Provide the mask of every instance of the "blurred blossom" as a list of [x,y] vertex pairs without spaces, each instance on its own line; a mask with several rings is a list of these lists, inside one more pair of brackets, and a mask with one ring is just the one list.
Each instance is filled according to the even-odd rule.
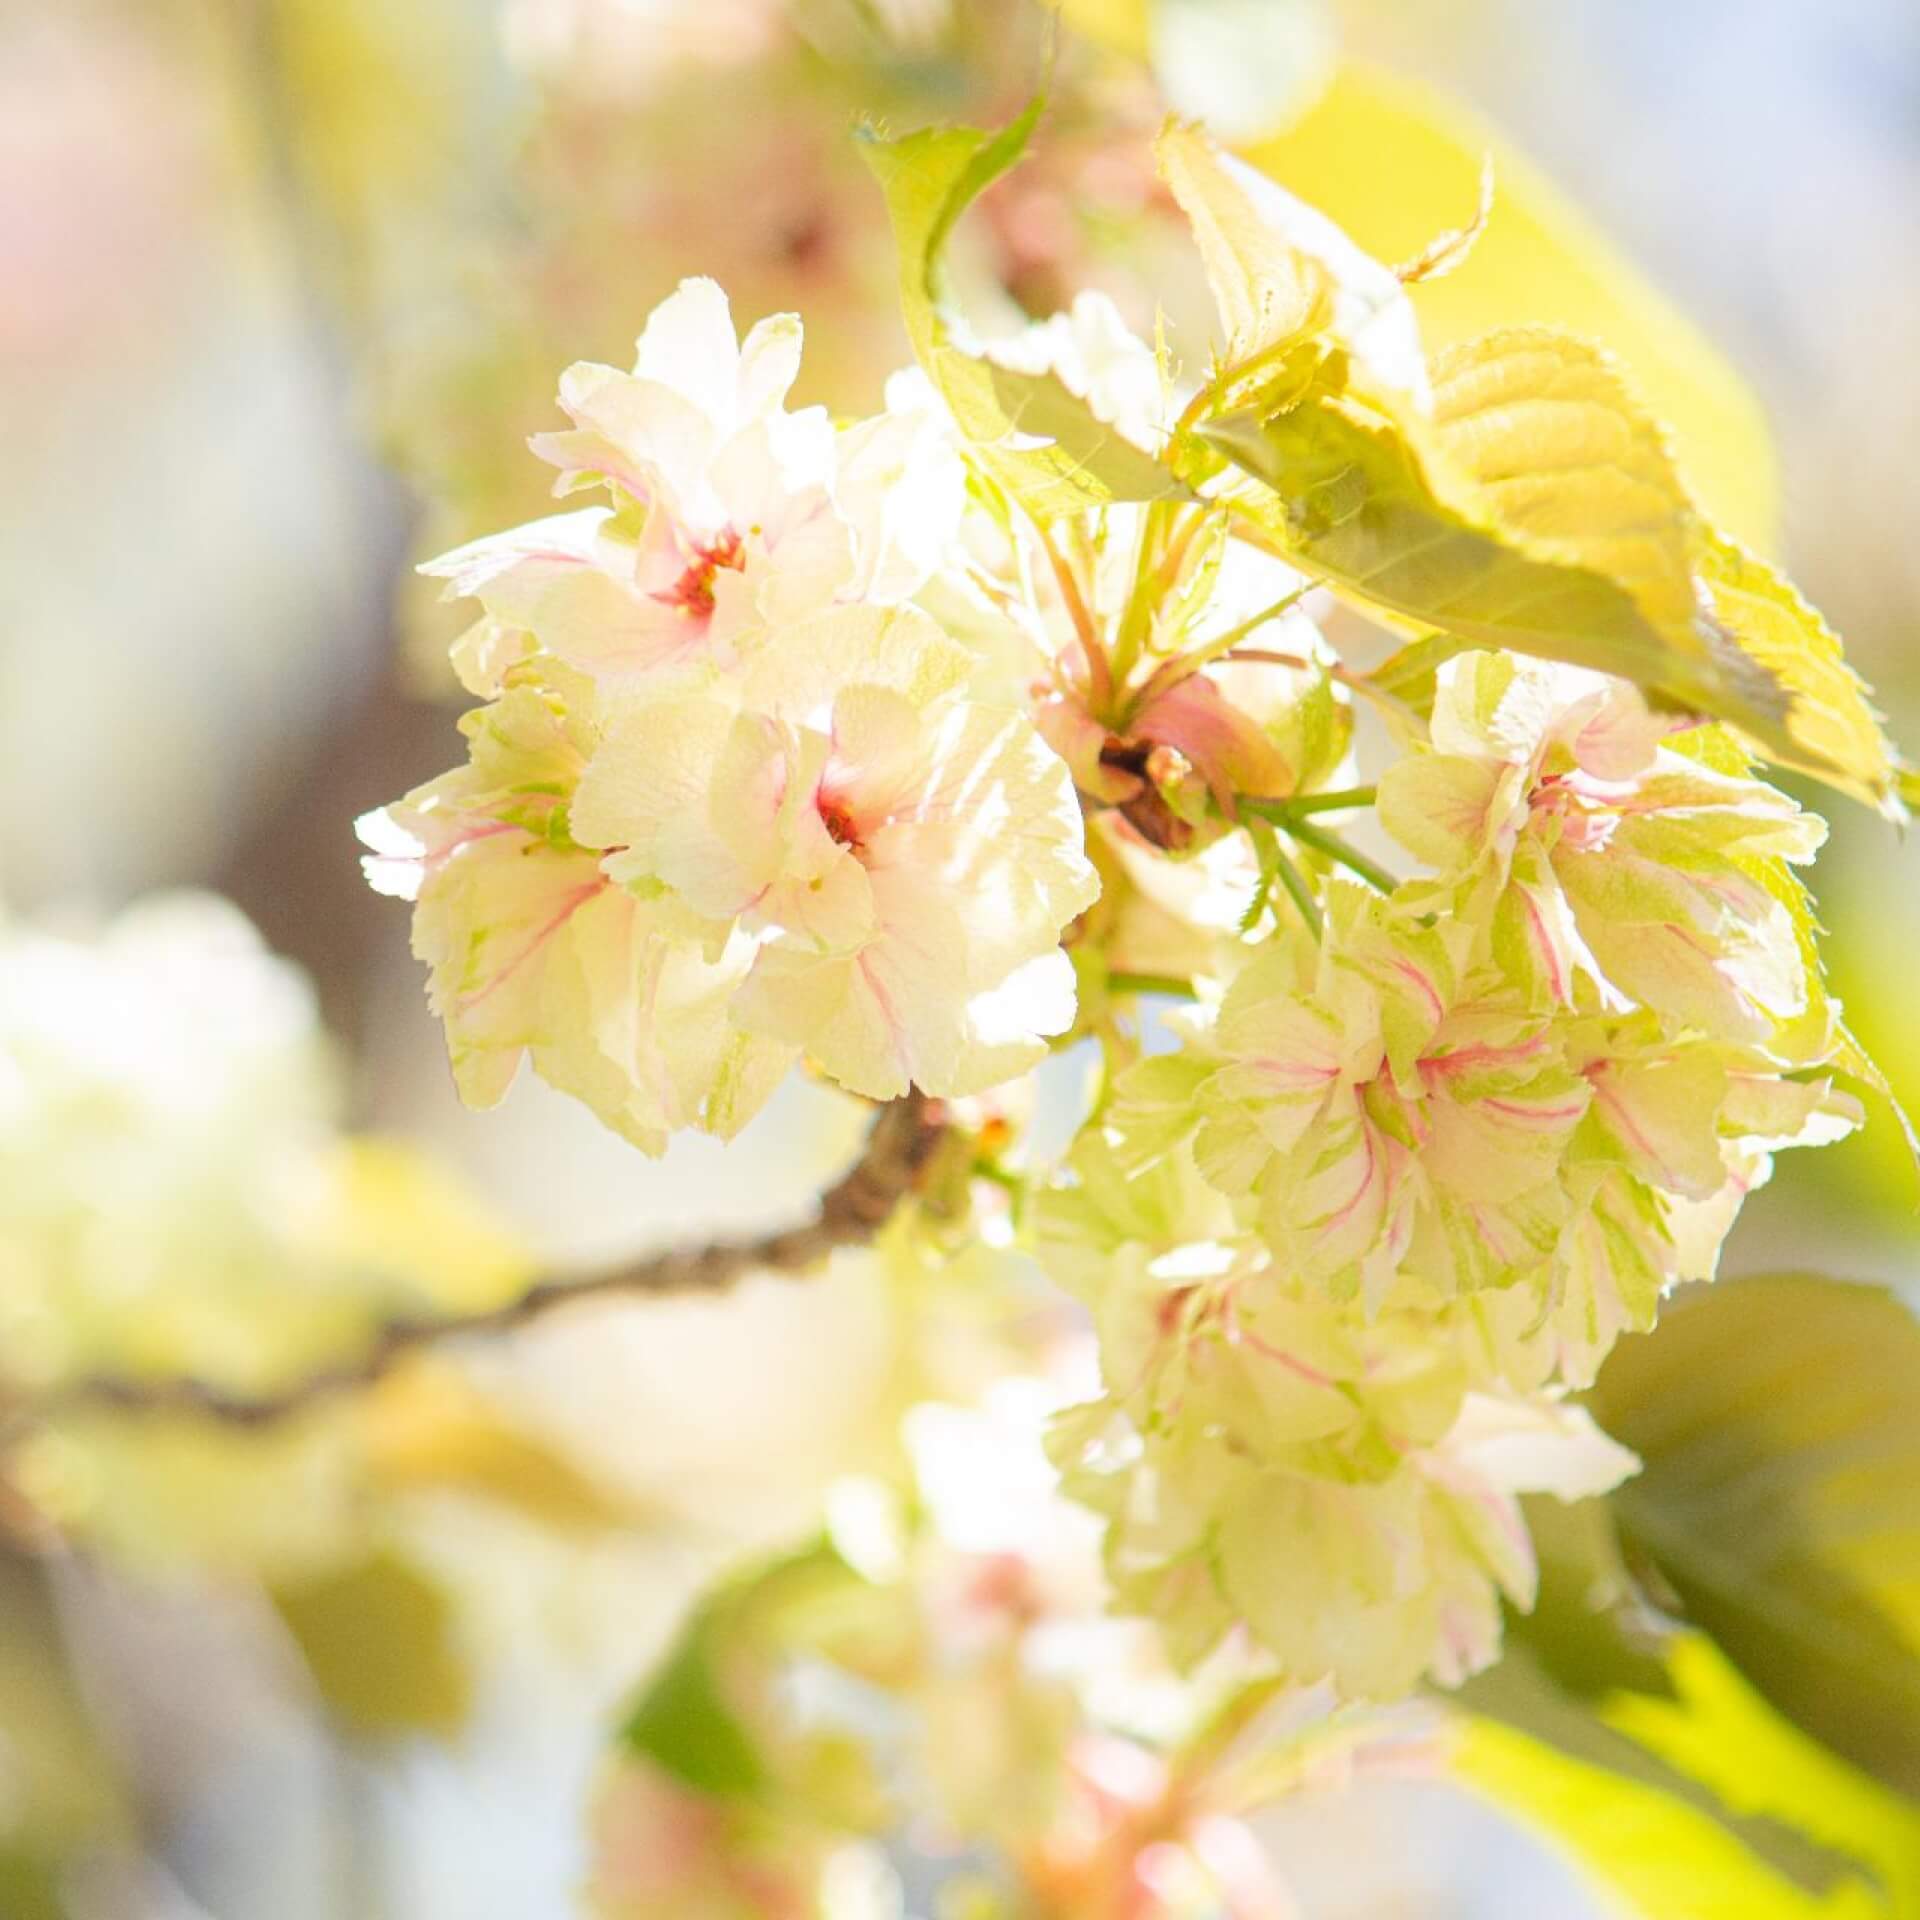
[[14,408],[35,399],[32,376],[106,350],[134,353],[167,324],[168,309],[184,289],[178,262],[207,248],[219,214],[217,125],[188,58],[162,38],[113,24],[110,16],[78,7],[70,17],[29,13],[0,22],[0,330],[0,387]]
[[[459,1109],[401,956],[321,984],[372,999],[372,1039],[354,1063],[321,1033],[310,986],[217,899],[176,895],[74,935],[152,884],[218,875],[247,843],[296,941],[327,946],[315,874],[352,872],[349,814],[425,773],[390,736],[345,720],[389,650],[389,596],[437,646],[451,627],[401,561],[548,508],[525,438],[556,426],[553,369],[592,356],[625,365],[646,310],[687,274],[720,277],[742,321],[798,307],[811,327],[799,399],[878,407],[881,375],[904,359],[891,238],[850,129],[1006,119],[1040,79],[1045,18],[1034,0],[100,0],[0,4],[0,876],[11,911],[60,902],[74,919],[0,924],[0,1375],[32,1389],[99,1367],[270,1385],[353,1342],[380,1313],[476,1302],[528,1271],[521,1235],[560,1266],[793,1218],[856,1150],[863,1112],[820,1083],[792,1078],[732,1148],[684,1137],[651,1164],[538,1083],[483,1118]],[[186,1424],[61,1426],[6,1463],[90,1548],[59,1576],[63,1631],[29,1644],[11,1573],[0,1618],[0,1909],[42,1764],[43,1677],[74,1659],[105,1742],[73,1751],[103,1797],[123,1769],[166,1869],[102,1858],[76,1883],[76,1919],[563,1920],[591,1869],[618,1920],[921,1917],[938,1882],[966,1883],[960,1914],[1082,1920],[1586,1913],[1566,1867],[1436,1780],[1426,1721],[1333,1721],[1322,1689],[1288,1696],[1256,1724],[1275,1769],[1180,1767],[1179,1745],[1226,1680],[1176,1675],[1151,1629],[1101,1614],[1106,1581],[1084,1512],[1063,1502],[1040,1441],[1067,1372],[1092,1391],[1003,1215],[959,1223],[923,1209],[807,1283],[751,1282],[729,1299],[570,1310],[340,1417],[241,1441]],[[1920,701],[1912,308],[1920,293],[1920,18],[1908,0],[1700,4],[1235,0],[1069,5],[1137,47],[1065,39],[1038,151],[971,214],[954,248],[967,306],[988,333],[1098,287],[1144,332],[1197,278],[1146,147],[1163,101],[1258,128],[1311,99],[1337,10],[1348,47],[1462,91],[1520,136],[1737,351],[1765,395],[1786,449],[1789,553],[1912,738]],[[798,1816],[742,1814],[631,1755],[590,1795],[608,1724],[716,1569],[804,1534],[825,1507],[828,1531],[888,1630],[833,1642],[780,1622],[780,1682],[743,1708],[795,1742]],[[270,1596],[373,1543],[447,1598],[445,1649],[471,1696],[457,1732],[343,1735]],[[1911,1094],[1920,1094],[1920,1028],[1909,1012],[1917,850],[1843,816],[1820,892],[1850,1018]],[[1885,1238],[1836,1201],[1830,1163],[1756,1201],[1729,1263],[1912,1270],[1904,1170],[1846,1149]],[[497,1229],[466,1187],[342,1126],[349,1067],[382,1121],[442,1144],[515,1226]],[[1231,926],[1251,880],[1239,841],[1142,879]],[[878,1778],[933,1789],[943,1817],[906,1828],[844,1757],[848,1725],[885,1727]],[[354,1657],[414,1662],[370,1615],[347,1618]],[[105,1569],[113,1547],[168,1568],[168,1596]],[[1001,1904],[1016,1873],[1041,1904]]]
[[[540,510],[543,486],[514,449],[554,420],[550,369],[584,357],[624,363],[642,316],[688,274],[710,275],[728,288],[741,319],[797,308],[815,330],[798,397],[861,409],[878,405],[882,375],[907,356],[897,317],[897,271],[885,210],[853,136],[862,121],[896,129],[948,117],[1005,120],[1041,84],[1046,9],[1029,0],[890,0],[885,6],[833,0],[522,0],[496,16],[501,61],[523,85],[523,138],[482,162],[501,171],[489,191],[408,170],[356,205],[334,205],[342,249],[372,263],[346,283],[348,321],[361,345],[370,417],[426,504],[426,539],[443,547]],[[1034,161],[990,193],[963,247],[972,297],[986,308],[1050,310],[1074,284],[1106,286],[1143,326],[1152,318],[1157,250],[1178,244],[1145,144],[1161,108],[1143,69],[1099,47],[1069,38],[1052,73],[1048,132]],[[297,139],[318,179],[338,131],[317,123]],[[417,586],[407,596],[413,622],[437,641],[448,629]]]
[[509,60],[530,72],[637,101],[687,68],[723,70],[769,52],[783,34],[785,0],[712,0],[695,7],[682,0],[505,0],[500,26]]
[[[218,1376],[256,1378],[285,1348],[304,1356],[296,1245],[325,1226],[333,1087],[310,992],[295,971],[267,956],[242,918],[215,900],[184,897],[129,913],[97,946],[17,928],[0,949],[0,1300],[8,1374],[43,1386],[88,1364],[204,1365]],[[315,1293],[309,1303],[325,1317],[336,1309]]]
[[232,58],[199,13],[174,4],[133,11],[104,5],[0,18],[0,488],[0,859],[15,903],[60,897],[109,904],[154,883],[203,873],[232,849],[264,784],[270,787],[367,660],[368,616],[384,564],[370,479],[350,448],[298,301],[270,187],[234,93]]

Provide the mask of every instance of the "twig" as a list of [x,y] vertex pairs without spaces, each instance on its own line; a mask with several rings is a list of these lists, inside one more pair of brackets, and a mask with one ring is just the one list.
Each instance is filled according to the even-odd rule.
[[879,1110],[861,1156],[848,1173],[822,1194],[813,1220],[754,1239],[674,1249],[598,1275],[544,1280],[509,1302],[474,1314],[437,1319],[388,1321],[356,1356],[259,1395],[241,1393],[192,1376],[142,1378],[109,1374],[84,1377],[17,1411],[28,1419],[92,1410],[146,1414],[191,1413],[241,1428],[272,1425],[346,1393],[373,1385],[418,1350],[447,1341],[514,1331],[557,1308],[592,1299],[720,1294],[754,1271],[802,1275],[835,1249],[870,1243],[911,1190],[947,1126],[941,1106],[915,1091]]

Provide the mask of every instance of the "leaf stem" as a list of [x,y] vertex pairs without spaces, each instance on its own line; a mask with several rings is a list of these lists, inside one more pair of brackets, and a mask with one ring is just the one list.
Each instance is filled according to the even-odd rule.
[[1284,830],[1299,843],[1312,847],[1351,871],[1383,893],[1392,893],[1399,883],[1391,873],[1335,833],[1296,819],[1283,823]]
[[1272,867],[1317,943],[1322,937],[1322,916],[1307,879],[1295,862],[1276,842],[1266,851]]
[[[1233,651],[1245,636],[1287,612],[1319,583],[1308,580],[1216,639],[1165,660],[1129,702],[1128,718],[1144,709],[1149,703],[1218,658],[1251,658],[1256,656]],[[1287,663],[1311,668],[1318,664],[1299,656],[1286,656]]]
[[1331,811],[1355,811],[1370,808],[1376,804],[1377,790],[1373,785],[1294,796],[1278,802],[1242,797],[1238,803],[1244,809],[1283,827],[1302,816]]

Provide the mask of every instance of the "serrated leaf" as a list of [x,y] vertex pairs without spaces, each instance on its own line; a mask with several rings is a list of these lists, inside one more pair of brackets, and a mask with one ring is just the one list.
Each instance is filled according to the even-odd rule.
[[1668,1305],[1656,1334],[1620,1344],[1591,1395],[1596,1419],[1643,1458],[1643,1472],[1613,1497],[1623,1532],[1656,1566],[1685,1607],[1775,1705],[1856,1765],[1910,1792],[1920,1790],[1920,1419],[1920,1323],[1899,1300],[1879,1288],[1790,1274],[1685,1290]]
[[1788,580],[1724,534],[1702,526],[1695,544],[1693,563],[1706,590],[1718,625],[1791,696],[1782,727],[1772,736],[1755,735],[1772,758],[1843,787],[1870,805],[1886,808],[1894,797],[1904,798],[1911,774],[1899,768],[1865,684],[1846,662],[1840,638]]
[[453,1641],[451,1604],[443,1588],[420,1569],[394,1553],[378,1551],[361,1560],[278,1589],[273,1598],[328,1708],[351,1732],[376,1737],[422,1732],[444,1737],[457,1731],[468,1715],[471,1679]]
[[1440,451],[1419,428],[1352,394],[1316,393],[1268,420],[1244,411],[1202,425],[1199,435],[1272,490],[1273,500],[1253,504],[1261,524],[1295,563],[1370,609],[1416,628],[1438,628],[1467,643],[1557,658],[1654,684],[1669,650],[1630,596],[1614,582],[1588,568],[1530,554],[1503,534],[1460,484],[1435,477]]
[[1521,318],[1606,343],[1631,371],[1634,387],[1672,432],[1682,476],[1709,519],[1765,552],[1778,531],[1778,468],[1765,415],[1751,391],[1703,332],[1614,247],[1587,215],[1491,124],[1416,81],[1347,62],[1303,116],[1246,157],[1339,224],[1367,252],[1384,262],[1413,258],[1473,205],[1484,164],[1491,158],[1499,189],[1494,215],[1460,271],[1414,290],[1422,337],[1433,350]]
[[[1504,328],[1448,349],[1426,375],[1411,306],[1399,282],[1313,211],[1191,129],[1170,126],[1156,146],[1162,173],[1190,220],[1228,337],[1228,367],[1207,391],[1217,416],[1198,425],[1196,439],[1273,488],[1279,510],[1264,517],[1286,555],[1403,629],[1437,628],[1460,639],[1521,650],[1634,679],[1666,705],[1733,723],[1764,753],[1899,816],[1903,774],[1839,642],[1786,583],[1700,520],[1659,425],[1602,349],[1551,327]],[[1174,461],[1198,481],[1205,472],[1191,440],[1176,445]],[[1320,379],[1303,383],[1294,361],[1309,346],[1322,355]]]
[[[971,347],[950,290],[945,263],[945,245],[956,223],[980,193],[1019,159],[1043,105],[1037,97],[1017,119],[998,133],[964,126],[933,127],[891,140],[865,130],[862,151],[885,196],[898,252],[904,325],[918,358],[991,478],[1028,513],[1042,521],[1082,512],[1120,500],[1147,500],[1180,492],[1172,473],[1122,439],[1058,381],[1043,396]],[[1020,447],[1021,434],[1049,433],[1046,444]],[[1036,426],[1036,402],[1049,425]]]
[[1249,165],[1226,153],[1197,129],[1174,123],[1163,130],[1154,148],[1160,173],[1188,219],[1226,336],[1225,357],[1229,365],[1270,364],[1292,344],[1312,339],[1345,350],[1376,389],[1425,401],[1427,382],[1416,318],[1406,292],[1391,270],[1362,251],[1333,223]]
[[1836,1028],[1836,1048],[1832,1062],[1838,1074],[1865,1092],[1872,1094],[1893,1120],[1900,1133],[1907,1152],[1907,1170],[1920,1179],[1920,1134],[1907,1108],[1884,1071],[1844,1022],[1839,1021]]
[[1187,219],[1226,335],[1225,353],[1238,362],[1307,331],[1330,292],[1326,270],[1287,235],[1273,217],[1273,200],[1282,190],[1228,159],[1196,129],[1173,123],[1162,132],[1154,150],[1160,173]]
[[1894,812],[1892,753],[1830,634],[1800,642],[1782,629],[1784,601],[1765,602],[1746,574],[1726,625],[1699,563],[1726,574],[1738,549],[1696,521],[1653,425],[1594,349],[1535,329],[1500,334],[1442,358],[1431,421],[1388,398],[1323,386],[1270,416],[1244,409],[1200,426],[1199,436],[1273,491],[1249,509],[1290,558],[1387,621],[1630,678],[1667,706],[1724,719],[1765,754]]
[[1433,432],[1450,463],[1474,484],[1479,502],[1502,532],[1522,539],[1528,553],[1598,573],[1625,590],[1653,627],[1683,647],[1691,642],[1699,612],[1688,558],[1693,511],[1659,428],[1627,391],[1611,360],[1591,344],[1542,328],[1511,328],[1447,349],[1433,361]]

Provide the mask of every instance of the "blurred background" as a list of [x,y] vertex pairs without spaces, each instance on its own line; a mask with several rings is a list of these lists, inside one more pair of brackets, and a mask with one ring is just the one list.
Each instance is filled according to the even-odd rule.
[[[860,1116],[823,1090],[791,1086],[734,1154],[689,1141],[653,1165],[530,1080],[491,1116],[457,1107],[398,907],[364,888],[351,821],[454,762],[460,701],[443,656],[461,622],[411,575],[414,560],[543,508],[545,479],[523,448],[571,359],[625,360],[645,311],[685,273],[719,277],[741,318],[797,307],[810,328],[804,396],[855,411],[905,352],[892,315],[892,249],[849,128],[1007,114],[1034,84],[1045,30],[1023,0],[0,0],[0,914],[84,934],[156,888],[224,893],[313,981],[327,1122],[412,1145],[487,1195],[486,1258],[506,1270],[591,1259],[791,1214],[851,1150]],[[349,1553],[230,1538],[210,1581],[194,1524],[129,1482],[123,1559],[0,1557],[0,1915],[526,1920],[567,1913],[583,1871],[580,1811],[604,1720],[700,1580],[745,1546],[802,1525],[820,1483],[862,1449],[900,1361],[885,1286],[852,1258],[807,1294],[760,1283],[730,1303],[575,1313],[472,1360],[450,1392],[485,1391],[491,1437],[448,1466],[388,1440],[379,1510]],[[1389,260],[1469,215],[1480,148],[1495,146],[1502,197],[1480,254],[1421,298],[1431,338],[1528,317],[1582,326],[1615,345],[1677,428],[1682,462],[1725,519],[1780,557],[1841,633],[1908,747],[1920,741],[1920,13],[1908,0],[1188,1],[1177,36],[1134,6],[1069,1],[1055,111],[1035,162],[984,206],[966,242],[974,278],[1036,314],[1091,281],[1140,317],[1194,312],[1184,242],[1157,193],[1142,143],[1167,103],[1212,117]],[[1862,811],[1841,811],[1814,881],[1849,1018],[1907,1098],[1920,1097],[1911,954],[1920,949],[1920,850]],[[1881,1125],[1831,1154],[1792,1157],[1743,1216],[1728,1262],[1910,1281],[1920,1229],[1895,1129]],[[1452,1893],[1360,1883],[1347,1868],[1373,1809],[1284,1831],[1320,1915],[1574,1911],[1550,1861],[1456,1837],[1422,1868]],[[392,1643],[360,1642],[373,1594]],[[236,1499],[209,1463],[203,1503]],[[359,1701],[350,1673],[389,1662]]]

